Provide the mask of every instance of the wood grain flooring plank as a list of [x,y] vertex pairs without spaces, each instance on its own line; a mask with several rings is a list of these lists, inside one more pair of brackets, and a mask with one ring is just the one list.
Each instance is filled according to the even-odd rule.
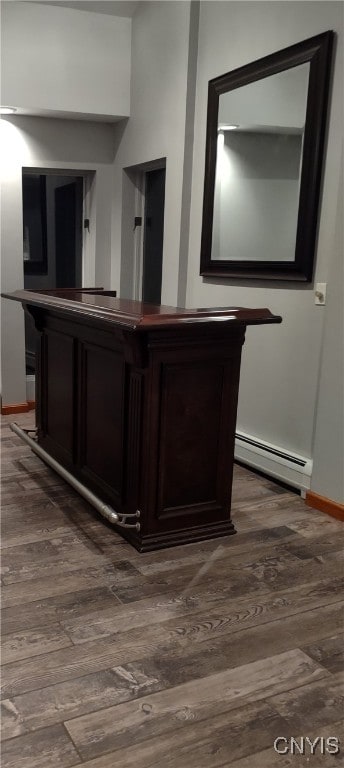
[[2,665],[15,662],[23,659],[44,654],[68,647],[72,644],[69,637],[62,628],[60,624],[53,624],[47,628],[43,627],[35,629],[21,631],[7,635],[3,635],[1,639],[1,661]]
[[[66,537],[55,537],[51,538],[51,542],[55,549],[57,555],[72,560],[79,557],[83,551],[86,555],[89,552],[97,553],[103,557],[104,561],[109,561],[113,562],[120,561],[132,561],[128,556],[134,549],[126,542],[118,536],[112,541],[111,552],[105,552],[102,547],[98,545],[93,536],[88,535],[88,533],[78,526],[75,526],[74,533]],[[135,551],[135,555],[140,555]]]
[[77,530],[70,518],[68,504],[61,504],[58,499],[51,499],[43,493],[39,492],[34,494],[27,494],[24,502],[14,497],[9,504],[5,505],[2,496],[2,549],[12,546],[20,546],[29,541],[26,537],[31,532],[42,530],[46,533],[43,538],[47,539],[62,535],[70,535],[73,530]]
[[334,551],[326,552],[326,554],[317,556],[318,557],[314,558],[317,562],[323,562],[325,558],[329,562],[337,562],[339,567],[343,569],[344,553],[344,549],[342,549],[338,551]]
[[[329,579],[274,592],[267,589],[266,593],[248,597],[226,598],[220,590],[214,593],[201,590],[190,596],[174,597],[174,592],[119,606],[115,610],[113,605],[88,617],[83,616],[79,618],[63,621],[62,626],[75,644],[80,643],[140,626],[144,627],[152,623],[158,623],[185,616],[189,622],[185,627],[177,628],[181,635],[198,632],[198,622],[205,622],[213,628],[217,627],[220,631],[239,630],[244,626],[254,626],[268,622],[283,616],[287,616],[334,602],[338,602],[344,590],[344,577],[336,579]],[[194,618],[188,619],[191,614]]]
[[[299,494],[286,491],[282,494],[277,494],[271,493],[268,498],[266,494],[258,493],[251,496],[245,496],[245,492],[247,485],[247,478],[241,482],[237,483],[233,489],[233,507],[236,512],[244,512],[249,515],[254,514],[257,520],[261,518],[263,522],[270,524],[269,515],[275,511],[288,509],[292,508],[290,518],[292,520],[294,512],[305,512],[305,503]],[[257,491],[260,484],[257,480]]]
[[144,575],[151,575],[164,572],[199,563],[208,562],[209,558],[215,561],[226,559],[226,565],[231,564],[233,556],[249,551],[265,551],[282,539],[299,539],[298,534],[285,526],[281,526],[271,529],[264,529],[244,532],[240,537],[232,536],[225,537],[219,540],[213,540],[175,547],[171,549],[140,555],[135,562],[137,569]]
[[311,540],[315,537],[319,537],[323,533],[325,534],[334,532],[343,537],[343,523],[325,514],[317,515],[314,517],[308,514],[307,516],[298,520],[292,521],[288,524],[288,527],[307,540]]
[[47,477],[48,473],[46,468],[42,462],[37,458],[35,461],[35,457],[27,457],[24,446],[20,453],[17,448],[11,459],[11,450],[6,451],[7,460],[2,460],[2,478],[11,480],[14,478],[21,483],[22,481],[26,481],[29,473],[31,477],[37,477],[38,474],[43,478]]
[[155,625],[146,629],[144,633],[138,628],[125,633],[77,646],[68,647],[61,650],[43,654],[36,658],[22,660],[12,664],[6,664],[2,670],[1,689],[3,698],[11,698],[22,693],[42,688],[116,666],[120,666],[131,662],[149,659],[158,660],[169,650],[177,646],[170,634],[161,627]]
[[231,515],[236,528],[240,533],[240,518],[243,513],[246,518],[254,520],[256,524],[266,527],[274,527],[288,523],[289,528],[293,521],[297,521],[305,518],[305,504],[303,500],[293,501],[291,505],[290,499],[282,500],[277,498],[270,501],[258,501],[249,505],[244,503],[233,508]]
[[[343,623],[343,611],[344,601],[339,601],[319,607],[314,610],[310,610],[304,611],[300,614],[293,614],[281,619],[276,619],[258,626],[250,627],[246,630],[239,630],[232,633],[230,623],[224,627],[204,622],[200,625],[196,625],[195,631],[187,631],[186,626],[173,627],[170,623],[164,627],[170,629],[172,636],[177,637],[179,642],[184,645],[192,643],[196,645],[201,644],[212,639],[216,639],[218,635],[229,637],[231,634],[249,637],[255,633],[258,637],[272,630],[274,643],[280,638],[281,632],[293,642],[295,631],[301,639],[303,629],[312,624],[318,615],[318,621],[328,621],[328,625],[324,634],[331,634],[335,630],[341,630]],[[300,643],[296,642],[296,647],[299,647]],[[268,638],[266,644],[270,644]]]
[[66,524],[66,515],[61,506],[46,498],[40,494],[35,495],[29,494],[26,499],[30,498],[30,504],[21,505],[15,494],[10,504],[4,504],[2,496],[2,521],[4,533],[10,532],[15,525],[25,528],[37,522],[55,522],[58,520]]
[[[287,543],[271,544],[266,545],[262,545],[256,548],[251,547],[248,551],[238,552],[232,551],[228,557],[228,561],[227,566],[231,569],[246,569],[253,573],[259,578],[264,578],[266,572],[281,571],[289,566],[291,568],[298,567],[300,558],[295,554],[289,550]],[[214,565],[220,567],[224,564],[220,561]]]
[[52,484],[35,483],[33,487],[29,488],[23,488],[21,484],[9,479],[4,481],[4,486],[2,494],[2,504],[5,506],[16,504],[23,509],[28,502],[29,497],[30,503],[43,501],[50,502],[56,505],[58,501],[62,507],[65,503],[67,506],[70,502],[72,489],[67,486],[60,486]]
[[231,570],[225,574],[215,560],[211,559],[203,563],[179,568],[170,575],[168,571],[145,576],[141,575],[139,580],[128,581],[115,587],[115,593],[122,603],[129,603],[153,596],[165,595],[173,588],[176,595],[192,595],[201,591],[210,589],[213,593],[220,592],[225,596],[245,595],[249,589],[253,591],[261,591],[262,587],[254,577],[248,572]]
[[2,681],[3,697],[6,698],[114,666],[151,657],[172,685],[226,668],[263,658],[303,645],[310,644],[319,638],[333,635],[342,626],[337,603],[300,614],[230,634],[222,634],[217,638],[210,631],[211,639],[206,637],[206,631],[186,638],[179,633],[177,619],[174,628],[169,621],[166,629],[164,623],[147,627],[144,632],[140,627],[127,632],[42,655],[37,659],[30,659],[7,665],[3,668]]
[[68,557],[65,558],[56,556],[56,551],[50,560],[46,559],[21,565],[17,567],[14,565],[3,566],[3,579],[4,585],[9,585],[40,580],[51,579],[68,574],[83,570],[89,566],[94,567],[102,567],[106,561],[103,555],[98,552],[88,552],[81,547],[79,556],[73,559]]
[[290,542],[288,545],[288,551],[296,555],[301,559],[306,559],[315,558],[326,553],[334,551],[343,550],[344,536],[344,525],[341,532],[337,531],[332,531],[313,538],[312,541],[303,541],[300,545],[300,541]]
[[[257,521],[251,516],[245,514],[245,512],[241,512],[235,511],[236,520],[235,527],[237,530],[238,521],[239,519],[240,529],[240,534],[249,533],[257,531],[267,530],[267,525],[262,524]],[[279,525],[284,524],[281,519]],[[232,516],[232,510],[231,512],[231,518]]]
[[1,465],[2,481],[5,487],[6,481],[20,480],[20,479],[24,470],[20,469],[20,465],[17,459],[11,460],[2,460]]
[[118,599],[108,587],[96,587],[89,589],[66,593],[54,597],[22,604],[9,608],[4,608],[1,613],[1,624],[3,633],[6,634],[58,622],[71,620],[82,616],[92,620],[92,614],[108,610],[114,614],[116,607],[120,604]]
[[30,472],[29,474],[23,470],[22,474],[19,478],[19,487],[25,491],[34,490],[37,488],[42,489],[56,489],[67,490],[68,486],[62,478],[56,473],[50,470],[43,473],[41,472]]
[[9,699],[1,701],[1,740],[12,738],[27,733],[28,729],[25,727],[22,716],[13,701]]
[[[230,764],[231,768],[337,768],[344,765],[344,755],[343,751],[336,755],[327,753],[325,744],[325,755],[322,756],[319,745],[310,757],[310,751],[302,756],[300,753],[283,755],[277,754],[273,747],[273,739],[269,747],[260,752],[251,754],[245,757],[226,762],[217,768],[227,768]],[[81,763],[86,768],[118,768],[119,764],[123,768],[136,768],[135,757],[135,749],[129,749],[108,753],[97,758]],[[161,754],[161,741],[151,743],[142,743],[137,754],[137,768],[150,768],[158,763],[154,762]],[[324,726],[320,731],[325,740],[334,735],[338,738],[340,743],[344,744],[344,726],[342,720],[330,726]],[[249,728],[244,735],[249,750],[253,746]],[[284,726],[281,732],[290,744],[289,730]],[[319,735],[318,731],[307,734],[312,743]],[[177,768],[188,768],[189,763],[187,759],[181,761]],[[213,768],[212,755],[208,754],[208,768]],[[293,736],[300,742],[301,734],[297,734]],[[161,765],[165,765],[164,756],[161,756]],[[238,737],[238,730],[234,734],[234,739]]]
[[17,524],[12,526],[11,531],[5,526],[2,527],[2,534],[4,538],[1,547],[2,551],[20,545],[47,540],[51,537],[56,536],[61,537],[68,536],[70,529],[68,522],[60,523],[61,522],[55,523],[48,521],[44,522],[37,523],[33,522],[32,526],[28,525],[24,528],[23,528]]
[[22,604],[27,601],[47,598],[69,592],[74,592],[87,589],[95,585],[100,586],[109,586],[115,591],[123,583],[130,582],[129,573],[137,579],[134,567],[126,561],[121,561],[115,564],[106,562],[100,567],[93,566],[72,572],[63,573],[58,575],[6,585],[3,590],[3,597],[2,604],[4,608]]
[[344,632],[339,633],[339,634],[329,637],[323,639],[318,642],[303,648],[304,652],[320,664],[333,673],[339,672],[344,669]]
[[79,756],[76,750],[68,736],[63,726],[59,725],[48,728],[42,729],[34,733],[21,736],[3,742],[1,754],[2,764],[2,768],[70,768],[80,762]]
[[103,552],[91,542],[83,541],[77,536],[73,536],[69,534],[62,537],[53,537],[48,540],[32,543],[31,547],[25,546],[12,547],[4,551],[1,570],[3,574],[5,584],[12,584],[17,582],[43,578],[47,575],[58,575],[83,569],[90,564],[100,565],[105,563],[126,562],[126,558],[128,545],[118,544],[110,556],[105,556]]
[[[253,751],[269,746],[280,732],[288,730],[288,726],[282,718],[263,702],[260,702],[196,722],[187,718],[187,711],[182,715],[177,727],[150,737],[150,710],[146,710],[146,726],[142,727],[140,743],[127,742],[127,737],[125,732],[118,736],[118,744],[123,744],[111,757],[116,761],[114,765],[123,768],[161,768],[165,765],[169,768],[215,768],[230,762]],[[95,755],[102,749],[110,751],[113,739],[108,731],[108,739],[101,738],[100,742],[91,739],[81,748],[81,754],[84,760],[90,755]]]
[[254,482],[254,477],[251,473],[244,476],[244,482],[238,483],[233,493],[233,499],[234,505],[243,502],[249,504],[256,501],[276,499],[276,496],[283,499],[290,498],[290,492],[278,485],[277,484],[267,483],[261,480],[259,483]]
[[258,552],[244,553],[243,558],[244,562],[240,565],[240,556],[234,563],[235,557],[226,559],[210,558],[200,565],[195,565],[177,569],[170,576],[168,572],[154,573],[138,580],[124,582],[114,589],[116,594],[123,603],[136,601],[155,595],[162,594],[173,585],[177,593],[190,594],[200,585],[216,583],[226,596],[230,592],[234,595],[245,589],[253,592],[266,590],[267,586],[277,590],[287,588],[291,584],[312,581],[317,568],[324,579],[331,575],[338,576],[338,567],[333,561],[330,552],[323,555],[321,562],[301,560],[294,555],[279,549],[272,551],[270,547],[260,558]]
[[191,723],[221,716],[221,714],[272,695],[274,691],[288,690],[293,686],[325,677],[330,677],[330,673],[320,667],[300,651],[294,650],[277,656],[200,679],[129,702],[65,722],[66,727],[83,758],[88,759],[102,753],[136,743],[187,727]]
[[9,548],[4,551],[1,556],[1,573],[6,573],[13,569],[23,565],[30,564],[34,561],[41,561],[56,556],[56,551],[50,539],[36,542]]
[[[326,751],[326,744],[325,747],[325,755],[321,754],[320,745],[315,748],[314,754],[310,754],[310,749],[303,755],[298,752],[295,754],[290,754],[290,741],[288,745],[289,750],[285,755],[277,754],[272,744],[270,748],[263,751],[235,761],[231,763],[231,768],[337,768],[344,765],[344,756],[343,747],[339,754],[331,754]],[[343,746],[344,745],[344,725],[342,720],[329,726],[322,726],[321,733],[317,730],[305,734],[303,728],[300,733],[292,734],[299,744],[302,736],[308,736],[313,743],[320,734],[325,739],[335,736]],[[101,759],[99,759],[99,764],[93,763],[84,764],[86,768],[112,768],[110,762],[101,766]],[[287,736],[284,732],[280,736]],[[281,746],[285,747],[285,741]],[[113,766],[117,765],[114,761]]]
[[132,664],[116,667],[62,683],[6,700],[2,704],[5,717],[3,721],[4,729],[3,738],[12,738],[22,733],[49,726],[77,716],[102,709],[150,694],[161,689],[162,685],[158,672],[153,663],[148,661],[144,664]]
[[201,594],[189,596],[176,596],[174,591],[170,590],[163,595],[156,596],[132,603],[117,605],[116,610],[111,606],[93,615],[83,616],[79,619],[66,620],[62,622],[65,630],[75,645],[133,629],[139,627],[144,628],[150,625],[159,624],[172,618],[189,614],[197,613],[200,609],[208,608],[221,599],[218,595],[208,600],[206,595]]
[[317,642],[322,642],[321,637],[325,638],[334,634],[334,624],[341,624],[336,606],[334,609],[320,608],[302,614],[252,628],[245,629],[235,633],[210,639],[197,643],[193,637],[186,639],[179,637],[178,641],[180,648],[167,649],[158,662],[166,683],[172,686],[180,684],[196,678],[201,678],[225,669],[233,668],[292,649],[315,642],[311,638],[316,638]]
[[239,601],[233,601],[226,612],[226,604],[221,606],[221,611],[217,608],[190,616],[185,616],[177,627],[175,621],[165,622],[164,626],[180,639],[197,643],[238,632],[245,628],[253,628],[262,625],[270,625],[270,629],[274,629],[273,624],[278,621],[285,619],[287,625],[292,616],[295,620],[300,613],[300,620],[306,611],[309,612],[322,606],[326,609],[334,602],[334,612],[338,612],[338,621],[343,620],[343,610],[344,602],[340,600],[343,593],[343,580],[339,579],[337,584],[331,583],[325,585],[306,587],[283,593],[272,594],[267,597],[261,596],[254,600],[243,601],[242,607]]
[[5,505],[16,503],[23,508],[27,504],[28,496],[33,498],[51,501],[51,496],[57,498],[59,492],[66,494],[60,484],[49,483],[42,480],[30,481],[29,480],[23,481],[10,478],[2,480],[2,503]]
[[272,590],[279,590],[295,583],[307,583],[313,579],[315,573],[324,579],[332,575],[335,579],[338,574],[343,574],[342,569],[338,568],[338,560],[332,556],[336,553],[331,552],[325,554],[318,558],[290,561],[286,558],[277,558],[275,563],[273,557],[261,558],[258,563],[253,562],[243,566],[243,570],[247,570],[252,575],[261,583],[267,583]]
[[285,692],[276,696],[272,696],[269,702],[290,724],[294,733],[323,727],[341,719],[344,713],[344,670],[342,672],[320,681],[311,682],[296,688],[295,690]]

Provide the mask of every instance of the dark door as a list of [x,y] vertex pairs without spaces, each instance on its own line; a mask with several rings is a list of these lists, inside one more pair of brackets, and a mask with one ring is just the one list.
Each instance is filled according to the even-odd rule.
[[56,288],[81,287],[82,283],[82,187],[83,183],[82,178],[55,189],[55,247],[56,269]]
[[145,219],[143,258],[143,274],[142,297],[143,301],[157,304],[161,303],[162,262],[163,252],[164,212],[165,188],[165,182],[166,170],[163,168],[146,173]]

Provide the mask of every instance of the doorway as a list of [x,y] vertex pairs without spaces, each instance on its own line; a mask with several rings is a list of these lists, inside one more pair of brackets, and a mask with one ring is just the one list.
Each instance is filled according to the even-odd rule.
[[157,304],[161,303],[162,272],[163,254],[164,215],[165,193],[166,167],[145,172],[145,208],[143,242],[142,292],[142,301]]
[[83,179],[79,177],[55,188],[55,253],[56,275],[56,288],[77,287],[82,287],[82,215],[83,193]]
[[[24,289],[39,290],[82,286],[82,244],[83,192],[84,180],[82,176],[76,176],[36,172],[23,170],[22,182],[23,198],[23,248],[24,270]],[[31,377],[35,372],[35,357],[36,335],[33,323],[25,314],[25,330],[26,374]]]
[[160,158],[153,161],[123,169],[122,196],[120,296],[125,298],[161,304],[163,253],[165,193],[166,175],[166,158]]

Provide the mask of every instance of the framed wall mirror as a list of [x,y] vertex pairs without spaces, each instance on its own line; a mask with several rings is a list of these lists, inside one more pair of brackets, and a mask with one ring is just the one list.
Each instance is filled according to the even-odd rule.
[[218,277],[312,281],[329,87],[334,32],[328,31],[211,80],[208,87],[207,132],[200,275]]

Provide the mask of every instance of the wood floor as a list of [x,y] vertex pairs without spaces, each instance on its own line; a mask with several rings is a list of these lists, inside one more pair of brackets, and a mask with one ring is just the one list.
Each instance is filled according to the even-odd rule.
[[[233,516],[238,535],[147,554],[138,554],[8,429],[12,419],[25,426],[33,424],[33,414],[3,418],[2,443],[3,488],[2,619],[2,768],[181,768],[285,768],[289,766],[331,767],[344,764],[342,661],[342,630],[343,540],[341,523],[305,506],[299,496],[241,467],[236,468],[233,495]],[[338,755],[325,754],[278,755],[273,747],[275,738],[342,737],[342,752]]]

